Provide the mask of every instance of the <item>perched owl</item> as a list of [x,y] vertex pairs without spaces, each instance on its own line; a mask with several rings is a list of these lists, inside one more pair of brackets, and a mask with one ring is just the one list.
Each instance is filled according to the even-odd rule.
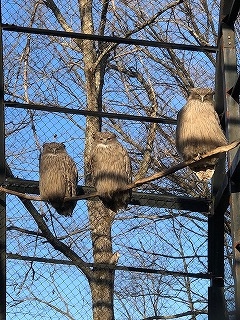
[[123,208],[126,208],[130,200],[131,194],[130,190],[121,191],[122,188],[131,182],[132,175],[131,168],[130,159],[127,152],[119,142],[118,142],[114,133],[106,132],[96,132],[93,138],[94,139],[92,147],[89,164],[89,171],[90,179],[104,205],[108,208],[115,212]]
[[39,184],[40,196],[42,200],[50,203],[56,210],[60,214],[66,216],[71,216],[74,209],[76,205],[76,201],[68,201],[64,202],[64,198],[67,197],[76,196],[77,184],[77,169],[75,163],[71,157],[67,154],[64,143],[50,142],[52,143],[45,143],[40,157],[39,168],[40,177]]
[[[219,118],[214,108],[213,96],[214,92],[209,88],[194,88],[190,90],[190,94],[186,104],[178,113],[176,133],[176,147],[180,155],[186,160],[193,159],[217,147],[223,146],[227,144],[227,141],[221,128]],[[193,164],[189,166],[196,174],[200,180],[204,180],[211,179],[214,172],[215,166],[218,160],[218,156],[214,156],[199,164]]]

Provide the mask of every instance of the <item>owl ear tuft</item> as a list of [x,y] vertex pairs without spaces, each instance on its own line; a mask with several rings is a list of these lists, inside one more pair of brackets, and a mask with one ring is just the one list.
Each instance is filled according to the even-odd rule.
[[45,142],[44,144],[43,142],[42,149],[43,149],[50,143]]
[[195,89],[196,88],[192,87],[188,89],[188,93],[189,95],[195,91]]
[[93,133],[92,136],[93,140],[95,140],[99,134],[100,134],[102,133],[97,131]]

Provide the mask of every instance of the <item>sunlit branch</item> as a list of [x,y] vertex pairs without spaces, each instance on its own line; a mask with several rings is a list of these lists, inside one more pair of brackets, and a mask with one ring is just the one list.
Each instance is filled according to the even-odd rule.
[[173,173],[186,167],[194,163],[199,163],[208,158],[214,155],[230,151],[230,150],[235,148],[240,145],[240,140],[237,140],[225,146],[218,147],[202,155],[200,159],[191,159],[187,160],[169,168],[163,170],[146,178],[140,179],[126,186],[126,189],[129,189],[137,187],[149,182],[159,179]]

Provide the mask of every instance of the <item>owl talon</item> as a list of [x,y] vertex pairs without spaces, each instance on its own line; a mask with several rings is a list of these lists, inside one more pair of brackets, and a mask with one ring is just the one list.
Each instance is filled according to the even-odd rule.
[[199,152],[197,156],[193,158],[195,161],[201,160],[202,157],[200,153]]

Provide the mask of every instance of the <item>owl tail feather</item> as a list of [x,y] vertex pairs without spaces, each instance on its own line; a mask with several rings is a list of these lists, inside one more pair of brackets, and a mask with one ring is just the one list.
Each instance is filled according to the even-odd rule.
[[51,202],[51,205],[54,207],[58,214],[65,216],[72,216],[73,211],[76,205],[76,201],[68,201],[63,203],[59,202]]
[[120,205],[119,207],[119,203],[115,203],[117,202],[113,199],[105,198],[99,198],[101,199],[104,206],[109,209],[116,213],[117,212],[122,208],[126,207],[124,206],[126,205]]
[[113,195],[111,196],[113,197],[103,197],[99,196],[99,197],[102,201],[105,207],[111,210],[116,213],[120,210],[122,209],[126,209],[130,201],[131,195],[131,191],[130,191],[122,193]]

